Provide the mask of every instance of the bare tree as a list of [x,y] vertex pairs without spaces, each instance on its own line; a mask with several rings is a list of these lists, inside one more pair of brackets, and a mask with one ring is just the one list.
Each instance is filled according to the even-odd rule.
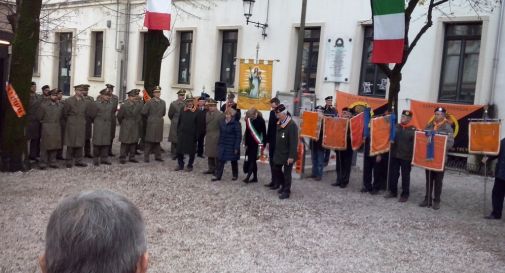
[[[458,1],[448,0],[409,0],[405,3],[407,4],[405,11],[405,34],[403,59],[401,63],[395,64],[392,68],[387,64],[378,64],[379,68],[386,74],[390,82],[388,101],[389,106],[391,110],[391,104],[398,105],[398,95],[401,89],[400,85],[402,78],[402,70],[406,63],[410,55],[422,37],[433,24],[433,13],[436,9],[446,16],[450,16],[453,14],[447,14],[440,9],[442,5],[449,4],[453,2],[465,3],[468,4],[469,8],[478,15],[481,13],[490,13],[495,7],[501,3],[501,0],[462,0]],[[409,36],[413,13],[418,7],[422,7],[426,5],[428,1],[426,11],[423,15],[426,19],[424,24],[417,33],[412,41],[409,40]]]

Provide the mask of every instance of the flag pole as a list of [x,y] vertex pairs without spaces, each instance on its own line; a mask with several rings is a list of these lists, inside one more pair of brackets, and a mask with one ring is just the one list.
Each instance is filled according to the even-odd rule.
[[[391,135],[390,138],[390,144],[388,156],[387,172],[386,183],[386,192],[389,192],[390,172],[391,154],[391,143],[392,145],[391,139]],[[392,113],[390,114],[394,114],[395,109],[394,102],[393,100],[392,107]],[[396,124],[390,124],[391,128],[393,126],[396,126]],[[390,130],[395,130],[396,128],[392,129]],[[391,131],[390,132],[391,134]],[[403,173],[402,174],[403,176]]]
[[[487,191],[487,159],[488,159],[487,155],[484,155],[485,162],[484,165],[484,189],[483,200],[483,204],[484,216],[486,216],[487,212],[487,197],[486,199]],[[488,109],[489,108],[485,107],[484,112],[484,121],[487,121],[488,119]]]

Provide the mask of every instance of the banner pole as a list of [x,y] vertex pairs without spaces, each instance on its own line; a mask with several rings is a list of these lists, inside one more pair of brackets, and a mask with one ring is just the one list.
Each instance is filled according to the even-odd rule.
[[487,197],[486,199],[487,191],[487,157],[485,154],[484,158],[485,160],[484,167],[484,194],[483,199],[484,205],[483,203],[484,216],[486,216],[487,212]]
[[[388,193],[390,189],[389,186],[390,171],[391,155],[391,148],[388,154],[387,174],[386,187],[386,192]],[[402,174],[403,176],[403,173]]]

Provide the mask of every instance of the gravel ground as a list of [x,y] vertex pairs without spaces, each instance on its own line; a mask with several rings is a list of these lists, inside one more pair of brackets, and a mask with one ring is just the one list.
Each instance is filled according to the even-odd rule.
[[[482,218],[483,183],[481,177],[452,172],[446,173],[442,198],[442,208],[438,211],[417,206],[424,194],[424,171],[414,168],[412,174],[411,199],[405,204],[359,192],[361,177],[360,166],[353,168],[351,184],[346,190],[329,186],[335,179],[335,172],[326,172],[323,181],[294,180],[291,199],[279,200],[276,193],[262,186],[270,181],[268,165],[260,165],[260,183],[247,185],[238,181],[231,181],[230,166],[226,166],[226,172],[221,182],[210,182],[210,177],[200,173],[206,168],[206,160],[197,158],[194,172],[174,172],[175,161],[119,165],[115,157],[113,166],[107,166],[52,170],[33,170],[26,173],[0,174],[0,272],[38,272],[36,258],[43,251],[45,227],[51,212],[65,196],[84,190],[103,188],[122,193],[139,206],[145,218],[149,245],[151,273],[174,272],[505,272],[505,221],[489,221]],[[488,182],[488,204],[492,184]]]

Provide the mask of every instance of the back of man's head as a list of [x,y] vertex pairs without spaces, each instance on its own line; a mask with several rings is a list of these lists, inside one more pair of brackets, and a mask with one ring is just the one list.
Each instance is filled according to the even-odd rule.
[[90,272],[117,273],[126,273],[145,272],[147,268],[147,261],[145,229],[141,214],[137,207],[123,196],[109,191],[99,190],[101,191],[84,192],[64,199],[53,212],[49,220],[46,232],[46,243],[45,254],[39,259],[43,273],[86,273]]

